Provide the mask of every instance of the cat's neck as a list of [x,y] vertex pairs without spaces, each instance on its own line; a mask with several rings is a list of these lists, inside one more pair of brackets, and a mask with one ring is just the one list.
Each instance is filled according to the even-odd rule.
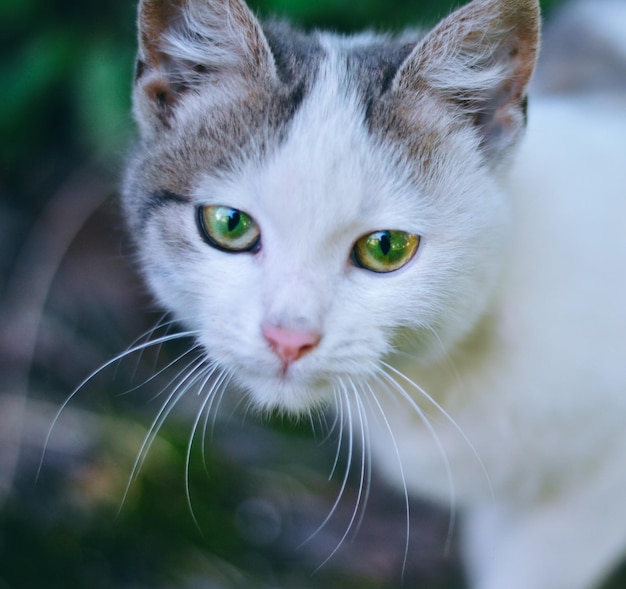
[[438,403],[444,407],[459,407],[464,404],[464,400],[476,402],[476,396],[486,392],[484,383],[488,381],[488,376],[500,362],[493,359],[500,358],[503,362],[507,347],[506,336],[506,318],[496,303],[491,311],[483,316],[470,332],[452,348],[446,348],[441,344],[440,354],[435,358],[425,362],[415,361],[419,357],[413,345],[399,345],[399,352],[395,354],[391,362],[395,368],[418,386]]

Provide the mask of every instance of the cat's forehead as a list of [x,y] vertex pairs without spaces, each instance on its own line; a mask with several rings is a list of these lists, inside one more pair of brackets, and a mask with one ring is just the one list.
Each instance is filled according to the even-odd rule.
[[[364,41],[362,48],[339,44],[336,38],[320,36],[319,40],[322,56],[309,73],[311,78],[306,95],[288,123],[280,139],[255,156],[243,159],[228,173],[215,177],[210,171],[202,175],[196,192],[200,198],[227,199],[225,204],[267,217],[284,231],[318,230],[317,223],[323,223],[325,230],[332,231],[351,226],[374,229],[403,225],[410,208],[403,201],[403,191],[398,189],[404,178],[408,181],[410,175],[399,169],[389,147],[367,124],[368,94],[377,93],[366,85],[372,82],[361,77],[361,69],[368,60],[377,59]],[[383,225],[370,227],[368,223]]]

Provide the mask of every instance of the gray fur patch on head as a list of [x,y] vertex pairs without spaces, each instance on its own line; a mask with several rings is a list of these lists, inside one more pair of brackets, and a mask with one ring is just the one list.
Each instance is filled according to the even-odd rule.
[[[314,82],[318,65],[322,57],[321,47],[313,37],[294,32],[286,25],[273,23],[266,27],[267,38],[276,61],[278,80],[266,80],[252,87],[240,86],[236,99],[221,103],[217,108],[212,103],[211,93],[215,92],[207,82],[190,96],[183,98],[174,123],[161,129],[157,135],[146,134],[138,144],[128,170],[126,196],[130,218],[134,227],[142,227],[155,202],[163,204],[171,203],[173,199],[161,199],[164,193],[177,195],[181,198],[189,194],[198,173],[220,175],[235,171],[239,164],[253,158],[261,158],[270,150],[279,146],[287,131],[289,124]],[[145,202],[138,207],[137,201],[139,194]]]
[[[224,13],[223,2],[202,3],[191,0],[173,4],[172,11],[185,15],[173,29],[159,19],[166,18],[156,2],[142,1],[142,32],[135,109],[143,133],[129,167],[125,192],[128,215],[134,228],[141,228],[156,203],[167,204],[175,201],[158,197],[163,194],[189,195],[199,174],[223,175],[236,172],[240,166],[256,159],[259,164],[289,136],[291,122],[312,91],[325,62],[335,59],[334,74],[341,77],[338,89],[349,95],[361,112],[356,114],[377,143],[383,143],[411,163],[417,174],[437,163],[450,135],[473,132],[486,160],[498,161],[516,140],[524,123],[525,91],[534,61],[538,32],[536,0],[523,0],[520,10],[525,18],[515,25],[515,9],[509,1],[477,0],[452,15],[427,35],[407,34],[397,37],[369,34],[347,37],[323,33],[302,34],[283,23],[270,22],[262,27],[241,1],[234,0],[235,16]],[[171,77],[172,61],[192,72],[190,86],[181,91],[186,82]],[[229,41],[216,48],[209,32]],[[164,46],[148,35],[162,35]],[[221,55],[230,46],[231,55]],[[170,51],[166,57],[159,50]]]
[[[241,0],[142,0],[139,65],[134,93],[135,112],[141,136],[128,166],[123,201],[146,277],[159,302],[197,331],[209,357],[226,368],[253,367],[239,384],[254,392],[261,405],[300,408],[309,402],[314,369],[276,388],[272,356],[258,328],[268,322],[277,327],[303,325],[325,336],[316,356],[334,374],[360,374],[364,360],[372,364],[389,351],[392,330],[409,324],[422,334],[438,333],[430,354],[463,336],[483,313],[499,268],[490,259],[504,237],[500,230],[508,211],[498,188],[494,164],[518,140],[526,85],[534,52],[531,23],[522,26],[510,40],[505,30],[513,20],[511,0],[476,0],[425,35],[407,33],[396,37],[367,33],[348,37],[324,32],[300,33],[281,23],[260,24]],[[398,292],[380,286],[380,281],[354,264],[353,247],[364,237],[388,228],[420,237],[420,250],[415,262],[393,276]],[[260,249],[229,256],[209,239],[201,212],[224,207],[247,214],[258,230]],[[338,361],[359,325],[370,322],[370,331],[351,348],[348,363]],[[258,367],[265,375],[264,386],[258,389]],[[516,0],[527,9],[536,0]]]
[[[263,29],[276,66],[277,79],[261,81],[252,87],[240,86],[237,99],[222,103],[216,108],[211,103],[211,84],[200,86],[192,96],[184,97],[177,107],[184,116],[178,116],[175,123],[161,129],[157,135],[146,134],[138,145],[129,169],[126,198],[133,226],[137,228],[145,225],[145,218],[159,205],[175,204],[172,199],[162,199],[163,193],[183,196],[189,194],[198,173],[221,175],[234,172],[240,164],[253,158],[262,159],[272,150],[278,149],[289,132],[290,123],[316,82],[319,69],[328,56],[317,33],[303,34],[284,23],[270,22]],[[345,87],[356,96],[362,107],[364,122],[375,118],[376,106],[387,91],[396,72],[417,41],[396,40],[368,35],[368,43],[349,43],[340,51],[345,67]],[[136,203],[139,194],[144,195],[142,206]],[[207,94],[207,105],[203,101],[203,94]]]

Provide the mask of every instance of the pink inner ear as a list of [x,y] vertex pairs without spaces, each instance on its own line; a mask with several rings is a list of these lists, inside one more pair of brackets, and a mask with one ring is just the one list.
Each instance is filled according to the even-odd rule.
[[272,349],[281,360],[285,367],[296,361],[314,349],[319,343],[321,339],[321,335],[312,331],[299,331],[286,329],[272,325],[265,325],[262,329],[263,336],[269,344]]

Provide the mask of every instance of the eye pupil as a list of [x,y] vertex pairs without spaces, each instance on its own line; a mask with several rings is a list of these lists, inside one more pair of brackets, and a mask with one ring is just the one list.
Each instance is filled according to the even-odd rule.
[[363,236],[355,242],[351,254],[352,263],[358,267],[379,273],[387,273],[400,269],[411,261],[415,255],[420,244],[421,236],[400,230],[382,230]]
[[249,252],[257,252],[260,247],[260,230],[258,224],[246,213],[230,207],[219,205],[207,205],[198,207],[197,212],[197,222],[200,234],[209,245],[219,250],[230,253]]
[[240,214],[237,210],[233,210],[230,215],[228,221],[228,230],[231,232],[239,225],[240,221]]
[[383,255],[387,256],[391,249],[391,240],[388,232],[383,232],[379,239],[380,248]]

